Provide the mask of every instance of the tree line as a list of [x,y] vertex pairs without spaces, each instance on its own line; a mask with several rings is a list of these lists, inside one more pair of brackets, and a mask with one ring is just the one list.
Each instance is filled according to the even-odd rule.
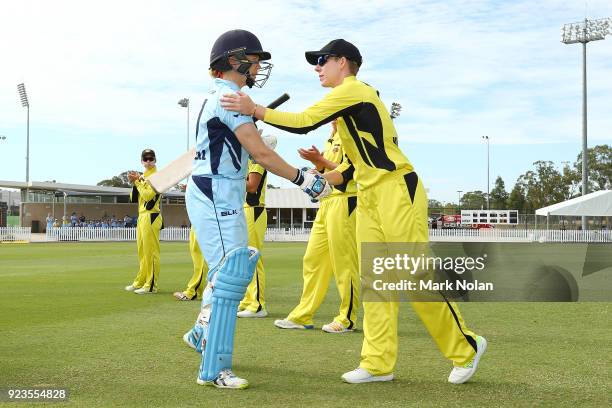
[[[536,209],[567,200],[581,195],[582,187],[582,151],[571,167],[567,161],[560,170],[550,161],[537,161],[533,163],[533,168],[518,177],[510,192],[506,191],[505,183],[501,176],[497,176],[493,188],[490,192],[490,208],[501,210],[510,209],[517,210],[521,213],[534,213]],[[612,189],[612,149],[610,145],[605,144],[596,146],[587,150],[588,158],[588,191],[592,192],[607,189]],[[467,192],[460,197],[459,207],[469,209],[487,209],[487,193],[479,190]],[[456,203],[444,205],[436,200],[429,200],[429,208],[443,208],[456,207]]]

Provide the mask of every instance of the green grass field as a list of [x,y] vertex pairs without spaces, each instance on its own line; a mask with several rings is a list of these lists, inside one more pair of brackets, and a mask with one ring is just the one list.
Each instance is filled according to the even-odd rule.
[[[182,289],[192,272],[187,243],[162,243],[162,265],[159,295],[137,296],[122,289],[131,282],[137,267],[135,243],[76,243],[72,244],[0,244],[0,387],[67,387],[70,391],[70,401],[52,406],[109,407],[221,406],[226,407],[296,406],[416,406],[420,407],[455,406],[610,406],[612,340],[610,303],[463,303],[461,310],[470,327],[488,338],[489,348],[473,381],[458,387],[445,382],[450,368],[407,304],[400,314],[400,347],[395,382],[351,386],[340,381],[341,374],[358,366],[362,332],[331,336],[320,331],[281,331],[272,325],[274,319],[285,317],[301,293],[301,260],[305,244],[267,244],[264,251],[268,280],[269,319],[238,320],[234,370],[249,380],[252,387],[244,391],[220,390],[195,384],[200,356],[183,344],[180,336],[190,328],[199,308],[199,302],[177,302],[171,292]],[[334,285],[316,318],[317,329],[334,317],[338,299]],[[4,403],[8,406],[40,406],[45,404]]]

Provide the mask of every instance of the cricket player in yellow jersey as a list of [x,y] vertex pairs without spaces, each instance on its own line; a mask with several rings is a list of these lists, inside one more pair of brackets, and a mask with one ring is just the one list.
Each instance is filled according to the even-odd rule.
[[248,166],[248,172],[246,184],[246,197],[244,207],[244,211],[246,219],[248,232],[248,245],[259,250],[260,256],[257,262],[255,272],[251,281],[239,306],[239,310],[237,316],[243,318],[262,318],[268,315],[265,304],[265,274],[262,251],[267,225],[267,214],[265,206],[265,200],[267,177],[267,173],[266,169],[249,159]]
[[206,284],[204,277],[208,272],[208,266],[203,256],[195,235],[194,229],[190,228],[189,247],[193,265],[193,274],[189,281],[185,290],[181,292],[176,292],[173,294],[176,299],[182,301],[188,301],[200,298],[201,300],[204,288]]
[[[397,134],[388,112],[375,89],[355,78],[363,60],[357,47],[341,38],[330,42],[319,51],[306,52],[306,61],[315,66],[321,85],[332,89],[324,98],[301,113],[290,113],[267,109],[256,104],[244,93],[228,94],[220,100],[225,109],[251,114],[267,123],[289,132],[306,133],[337,118],[339,133],[349,162],[324,175],[330,184],[344,183],[343,173],[350,165],[354,165],[354,178],[358,185],[357,228],[357,246],[361,252],[361,242],[392,242],[423,243],[428,241],[427,214],[427,197],[422,183],[408,159],[394,142]],[[456,304],[440,296],[440,302],[412,302],[413,308],[424,324],[443,355],[454,363],[448,381],[455,384],[463,383],[472,377],[487,346],[486,340],[467,328]],[[364,302],[364,339],[359,368],[343,374],[342,379],[350,383],[361,383],[377,381],[391,381],[397,358],[398,340],[397,333],[399,302]]]
[[[322,199],[312,228],[303,262],[303,275],[304,283],[302,295],[299,303],[285,319],[275,321],[275,326],[285,329],[313,329],[313,316],[325,298],[332,274],[335,279],[340,298],[339,311],[332,322],[322,326],[322,330],[329,333],[340,333],[349,332],[355,329],[359,298],[359,289],[360,285],[356,242],[355,237],[355,210],[357,205],[356,186],[352,176],[353,167],[349,166],[343,177],[346,182],[335,186],[330,195]],[[320,174],[335,170],[344,158],[344,153],[337,129],[336,119],[332,123],[332,133],[325,146],[323,154],[314,146],[308,149],[298,149],[301,157],[312,162]]]
[[130,202],[138,203],[137,242],[139,265],[139,271],[133,283],[124,288],[128,291],[132,291],[137,294],[152,294],[157,292],[157,288],[160,269],[160,246],[159,237],[163,224],[160,207],[161,194],[157,193],[145,179],[156,172],[156,160],[155,151],[146,148],[141,155],[141,160],[145,170],[143,176],[136,172],[128,172],[128,178],[134,186],[130,195]]

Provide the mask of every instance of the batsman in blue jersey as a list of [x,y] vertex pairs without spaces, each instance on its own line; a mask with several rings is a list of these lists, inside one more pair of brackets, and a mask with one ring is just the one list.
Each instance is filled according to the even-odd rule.
[[265,61],[271,58],[270,52],[264,51],[258,38],[246,30],[232,30],[221,35],[213,45],[210,58],[210,74],[214,78],[209,95],[200,112],[196,133],[196,155],[186,194],[187,211],[205,259],[209,267],[208,284],[203,294],[201,311],[193,328],[182,337],[187,344],[203,354],[197,382],[203,385],[213,385],[219,388],[247,388],[248,381],[233,374],[231,368],[237,308],[252,278],[259,254],[255,248],[248,247],[248,234],[243,208],[249,154],[258,163],[273,173],[292,181],[313,198],[322,197],[330,193],[331,188],[322,177],[292,167],[264,144],[254,124],[252,116],[226,111],[218,101],[222,95],[239,91],[243,87],[261,87],[268,79],[272,65]]

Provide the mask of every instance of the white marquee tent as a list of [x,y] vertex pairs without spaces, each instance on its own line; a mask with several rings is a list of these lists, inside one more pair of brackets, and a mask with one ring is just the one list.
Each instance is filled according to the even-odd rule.
[[[612,190],[601,190],[592,193],[539,209],[536,210],[536,215],[545,216],[557,215],[566,216],[598,216],[603,217],[608,216],[612,216]],[[547,222],[548,225],[548,217]]]

